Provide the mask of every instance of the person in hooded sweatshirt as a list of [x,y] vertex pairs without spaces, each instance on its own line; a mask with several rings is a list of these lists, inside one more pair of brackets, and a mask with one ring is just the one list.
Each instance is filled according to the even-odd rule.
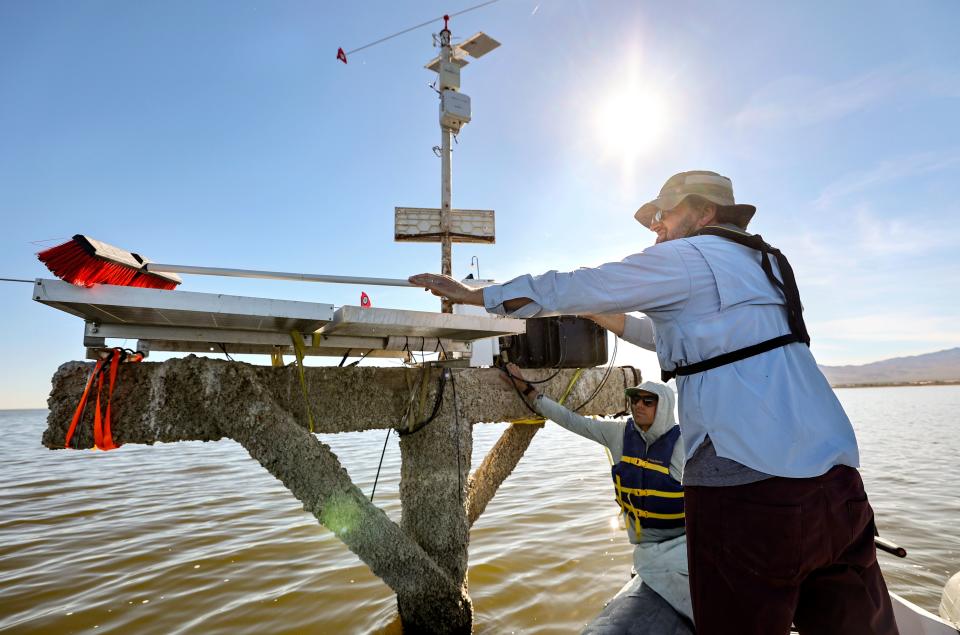
[[679,613],[692,621],[692,610],[688,573],[682,480],[685,451],[679,428],[674,419],[675,396],[673,390],[661,383],[647,381],[625,391],[629,399],[632,417],[624,421],[595,420],[576,413],[537,391],[535,385],[526,383],[518,366],[508,364],[509,378],[537,412],[568,430],[605,446],[609,451],[613,465],[611,469],[615,498],[620,508],[630,542],[634,544],[634,568],[642,581],[663,598]]

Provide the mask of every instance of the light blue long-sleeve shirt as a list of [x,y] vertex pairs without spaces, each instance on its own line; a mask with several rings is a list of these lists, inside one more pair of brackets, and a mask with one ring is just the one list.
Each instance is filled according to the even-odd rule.
[[[759,252],[717,236],[698,236],[656,244],[619,262],[568,272],[551,271],[539,276],[526,275],[484,289],[484,304],[489,313],[508,314],[502,303],[515,298],[530,298],[532,302],[509,314],[521,318],[584,313],[643,312],[653,321],[657,355],[663,369],[694,363],[789,333],[783,297],[762,272]],[[701,373],[677,378],[680,419],[688,460],[708,434],[718,455],[767,474],[788,477],[816,477],[838,464],[859,467],[858,449],[852,426],[807,346],[796,343]]]

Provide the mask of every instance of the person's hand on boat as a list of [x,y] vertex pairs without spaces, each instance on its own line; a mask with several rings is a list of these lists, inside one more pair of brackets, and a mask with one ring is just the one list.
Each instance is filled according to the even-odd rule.
[[482,289],[474,289],[448,276],[440,274],[423,273],[409,277],[409,282],[414,285],[423,287],[435,295],[447,298],[451,303],[483,306],[483,294]]
[[502,370],[501,378],[503,382],[509,386],[515,387],[527,400],[532,402],[539,394],[534,385],[527,382],[524,377],[520,368],[515,363],[508,363]]

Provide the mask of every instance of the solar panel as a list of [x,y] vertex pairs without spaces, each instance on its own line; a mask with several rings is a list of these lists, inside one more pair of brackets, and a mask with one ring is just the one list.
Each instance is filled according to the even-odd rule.
[[331,322],[321,329],[322,334],[386,337],[394,336],[407,337],[413,340],[421,337],[432,338],[436,337],[457,340],[474,340],[494,336],[525,333],[525,321],[491,316],[462,315],[351,306],[343,306],[336,311]]
[[333,318],[333,305],[307,302],[181,291],[101,285],[85,289],[62,281],[41,279],[36,281],[34,288],[34,300],[93,322],[104,324],[130,324],[152,326],[169,326],[278,332],[288,332],[294,329],[309,333],[318,329]]
[[483,56],[500,46],[500,43],[483,32],[478,32],[455,47],[461,49],[475,59]]
[[37,279],[33,289],[33,299],[86,320],[83,344],[92,349],[104,348],[106,338],[136,340],[143,351],[200,352],[263,353],[291,351],[290,331],[297,330],[303,334],[309,355],[341,356],[349,352],[359,355],[369,351],[377,351],[376,356],[404,356],[411,351],[444,351],[470,354],[470,341],[525,332],[525,321],[494,316],[460,315],[391,309],[344,306],[336,310],[329,304],[206,293],[103,285],[85,288],[57,280]]

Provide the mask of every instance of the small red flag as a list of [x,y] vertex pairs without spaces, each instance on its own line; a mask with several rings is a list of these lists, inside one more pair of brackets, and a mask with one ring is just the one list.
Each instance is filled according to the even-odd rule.
[[341,61],[345,64],[347,64],[347,59],[346,55],[344,51],[341,46],[338,50],[336,58]]
[[360,302],[361,308],[370,308],[372,305],[369,296],[365,292],[361,292]]

